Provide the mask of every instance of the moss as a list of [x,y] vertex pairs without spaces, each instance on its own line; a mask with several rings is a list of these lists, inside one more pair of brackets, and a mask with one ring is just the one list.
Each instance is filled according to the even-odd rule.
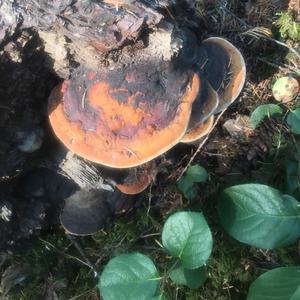
[[292,14],[289,12],[281,12],[277,14],[278,18],[274,23],[278,28],[280,34],[282,38],[286,39],[290,39],[296,42],[300,42],[300,23],[296,21]]

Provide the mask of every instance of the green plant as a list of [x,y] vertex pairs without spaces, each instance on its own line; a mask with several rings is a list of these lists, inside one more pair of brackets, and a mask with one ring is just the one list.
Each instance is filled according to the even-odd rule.
[[257,184],[244,184],[227,188],[223,192],[220,199],[218,210],[221,223],[229,234],[239,241],[259,248],[272,249],[284,247],[293,244],[300,236],[300,207],[298,201],[291,196],[281,194],[278,190],[265,185]]
[[[201,287],[207,278],[206,264],[212,252],[212,234],[203,214],[196,212],[176,212],[166,220],[162,230],[162,246],[170,256],[164,264],[169,266],[160,277],[152,259],[140,253],[122,254],[111,259],[105,267],[101,275],[98,287],[104,300],[153,300],[164,299],[163,295],[165,283],[170,279],[174,284],[186,286],[193,290]],[[260,248],[270,249],[281,248],[293,244],[300,236],[300,207],[296,199],[288,195],[284,195],[278,190],[266,185],[258,184],[244,184],[227,188],[222,192],[219,200],[218,211],[221,224],[229,234],[240,242]],[[196,165],[189,168],[187,173],[179,183],[179,188],[189,200],[197,191],[197,183],[204,182],[208,177],[206,170],[200,166]],[[260,293],[268,292],[268,289],[261,288],[260,280],[262,276],[253,283],[249,292],[248,299],[265,299],[260,297]],[[295,166],[288,168],[287,175],[294,176]],[[157,295],[160,281],[160,296]],[[283,289],[285,287],[283,279]]]
[[212,234],[204,217],[201,213],[191,212],[177,212],[169,217],[165,223],[162,233],[162,242],[165,249],[172,256],[172,265],[166,273],[160,278],[154,264],[150,258],[140,253],[123,254],[113,258],[108,262],[101,275],[98,287],[104,300],[151,300],[158,299],[163,296],[155,296],[158,289],[159,280],[165,281],[169,277],[174,283],[188,286],[193,289],[199,288],[204,282],[206,278],[206,270],[205,265],[212,251]]
[[270,118],[271,116],[275,117],[279,117],[283,114],[283,110],[278,105],[274,104],[263,104],[265,105],[260,105],[252,112],[250,120],[251,124],[251,126],[254,130],[266,117]]
[[204,217],[201,213],[191,212],[178,212],[168,218],[164,225],[162,235],[162,241],[163,245],[170,255],[177,258],[186,269],[195,269],[200,267],[205,264],[211,254],[212,246],[212,236],[207,223]]
[[281,12],[277,14],[278,18],[274,23],[279,29],[279,32],[282,38],[289,38],[295,41],[299,41],[300,39],[300,26],[299,22],[296,22],[293,17],[291,13],[287,12]]
[[300,108],[298,108],[288,114],[287,120],[287,124],[288,124],[290,128],[293,133],[299,135],[300,133]]
[[198,194],[198,190],[197,183],[201,183],[205,182],[208,178],[208,174],[206,170],[202,166],[196,165],[189,167],[185,175],[181,177],[178,183],[178,187],[179,189],[183,194],[185,198],[191,201],[192,200],[196,198]]
[[189,269],[185,268],[180,264],[178,263],[170,272],[170,277],[173,282],[179,285],[184,285],[192,289],[197,289],[201,287],[204,283],[207,278],[207,273],[205,265],[201,267],[196,269]]
[[292,194],[296,192],[299,187],[300,173],[300,162],[295,159],[287,159],[285,162],[285,172],[284,185],[284,189],[288,194]]
[[155,296],[158,286],[159,280],[156,268],[151,259],[144,255],[139,253],[134,253],[130,254],[126,254],[120,255],[110,260],[103,271],[99,285],[102,297],[106,300],[125,300],[129,299],[134,300],[147,300],[151,299]]
[[283,267],[274,269],[263,274],[254,281],[250,287],[248,296],[246,300],[264,300],[268,299],[285,300],[287,299],[294,300],[300,299],[300,267]]

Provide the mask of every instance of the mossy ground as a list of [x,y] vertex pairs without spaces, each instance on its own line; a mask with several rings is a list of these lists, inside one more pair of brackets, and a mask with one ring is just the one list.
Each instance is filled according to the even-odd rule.
[[[270,251],[252,248],[231,239],[219,226],[216,206],[219,190],[226,185],[246,181],[266,182],[276,186],[281,184],[280,173],[274,174],[273,169],[280,170],[280,152],[288,147],[286,139],[280,132],[275,136],[272,148],[265,160],[241,176],[240,170],[234,168],[234,162],[238,154],[236,150],[237,141],[229,138],[218,125],[210,138],[209,144],[199,153],[194,162],[203,165],[210,174],[210,182],[199,186],[201,196],[192,203],[183,198],[177,189],[176,176],[185,165],[195,148],[182,146],[182,151],[186,151],[186,156],[176,167],[169,169],[171,173],[158,178],[156,184],[146,193],[136,209],[116,218],[101,232],[93,236],[76,239],[76,243],[80,244],[85,257],[80,254],[74,243],[61,231],[43,233],[31,250],[9,256],[3,267],[17,264],[28,265],[28,278],[12,289],[7,299],[12,300],[67,299],[100,299],[96,287],[98,279],[91,268],[86,265],[87,257],[99,274],[110,258],[121,253],[139,251],[151,257],[155,262],[161,275],[165,273],[170,259],[160,246],[160,235],[164,221],[171,212],[184,209],[203,211],[213,232],[214,244],[213,252],[208,263],[208,278],[203,287],[196,291],[183,287],[176,286],[169,281],[163,282],[163,291],[167,299],[174,300],[210,300],[245,299],[250,284],[259,274],[273,267],[299,264],[299,250],[297,245],[282,250]],[[225,8],[221,6],[227,1],[210,1],[215,3],[207,7],[203,5],[203,1],[198,1],[198,13],[205,21],[207,28],[207,35],[220,35],[228,38],[240,47],[245,55],[248,66],[248,80],[240,101],[227,111],[223,118],[232,118],[239,114],[249,114],[259,104],[272,102],[271,87],[274,80],[283,74],[292,73],[296,76],[300,73],[294,57],[287,55],[287,49],[269,41],[259,40],[244,33],[258,26],[267,27],[273,33],[272,38],[279,39],[279,31],[272,24],[276,12],[287,8],[286,1],[253,1],[253,6],[247,13],[240,1],[230,1]],[[212,144],[218,144],[217,148],[210,149]],[[299,101],[292,105],[298,105]]]
[[[210,205],[205,205],[203,211],[208,220],[213,233],[214,241],[213,253],[208,263],[208,278],[203,287],[198,290],[192,290],[174,285],[168,280],[162,283],[164,293],[167,299],[182,299],[194,300],[203,299],[207,300],[214,299],[245,299],[249,285],[260,273],[277,266],[296,265],[299,261],[298,250],[296,246],[278,251],[269,251],[257,249],[244,245],[233,240],[222,230],[217,221],[217,214],[215,209],[216,199],[209,198]],[[14,255],[9,258],[9,264],[24,264],[30,266],[29,277],[23,283],[12,290],[8,298],[10,300],[23,300],[46,299],[47,292],[58,297],[48,299],[98,299],[98,292],[95,286],[98,280],[93,271],[84,264],[85,260],[63,232],[45,234],[37,241],[32,251]],[[78,239],[83,251],[100,274],[105,264],[110,258],[119,254],[135,251],[139,251],[151,257],[154,261],[161,275],[166,274],[170,259],[160,246],[160,234],[163,222],[156,210],[148,212],[148,207],[142,207],[126,215],[120,217],[103,231],[93,236]],[[198,200],[192,210],[197,210]]]

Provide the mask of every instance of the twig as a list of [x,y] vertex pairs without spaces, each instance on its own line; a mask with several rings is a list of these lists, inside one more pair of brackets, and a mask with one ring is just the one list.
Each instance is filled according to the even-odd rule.
[[90,289],[84,292],[69,299],[70,300],[76,300],[80,298],[82,299],[82,295],[83,296],[87,294],[92,292],[95,288],[91,289]]
[[268,37],[264,37],[264,38],[277,44],[287,49],[295,55],[300,61],[300,56],[299,52],[295,49],[289,46],[285,43],[279,41],[275,39]]
[[144,235],[139,238],[146,238],[156,236],[160,236],[160,233],[153,233],[145,235]]
[[279,70],[286,71],[291,71],[297,73],[299,73],[299,70],[296,68],[292,66],[285,65],[279,64],[272,62],[269,61],[263,58],[258,57],[257,59],[260,61],[261,61],[266,64],[272,66],[274,68],[278,68]]
[[148,205],[147,212],[147,218],[149,218],[150,209],[151,209],[152,194],[152,184],[151,182],[149,189]]
[[95,277],[98,277],[98,273],[95,267],[91,262],[87,256],[85,254],[82,248],[79,243],[78,243],[74,237],[68,234],[66,234],[67,237],[72,243],[78,251],[84,260],[86,265],[90,267],[90,268],[93,272]]
[[[41,238],[38,239],[45,244],[50,247],[56,252],[60,254],[62,254],[67,258],[69,258],[75,260],[88,267],[91,269],[93,269],[93,268],[90,263],[84,261],[80,259],[79,258],[66,253],[65,252],[60,250],[55,246],[49,242],[45,240],[44,240]],[[73,242],[72,243],[73,245]]]
[[267,33],[263,31],[264,30],[258,27],[256,27],[254,28],[249,30],[241,34],[244,35],[248,35],[253,37],[257,39],[261,38],[266,40],[277,44],[287,49],[291,52],[300,60],[300,53],[295,49],[291,47],[285,43],[277,40],[267,35]]
[[207,141],[211,133],[214,129],[218,123],[220,119],[223,115],[227,109],[223,110],[225,111],[222,111],[216,120],[214,124],[203,141],[202,141],[193,155],[190,159],[188,163],[184,169],[182,171],[180,175],[177,180],[178,182],[180,179],[187,170],[195,158]]
[[258,57],[257,60],[258,60],[274,68],[279,69],[283,71],[287,71],[287,68],[283,67],[280,65],[273,62],[271,62],[267,60],[266,60],[263,58]]

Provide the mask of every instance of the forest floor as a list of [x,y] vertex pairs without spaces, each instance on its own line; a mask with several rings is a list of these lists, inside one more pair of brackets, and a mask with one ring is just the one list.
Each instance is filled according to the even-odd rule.
[[[209,179],[207,183],[199,185],[199,196],[191,202],[184,198],[177,187],[177,179],[199,145],[180,145],[174,149],[171,155],[179,157],[177,165],[169,165],[142,197],[136,208],[116,218],[99,233],[89,237],[76,238],[75,243],[61,230],[54,232],[43,232],[30,252],[1,256],[0,263],[5,261],[5,265],[15,269],[15,272],[24,276],[19,285],[11,279],[12,288],[6,299],[12,300],[59,299],[100,299],[96,286],[98,279],[94,272],[87,264],[87,258],[99,274],[110,258],[121,253],[139,251],[152,257],[161,273],[165,273],[167,268],[163,263],[167,257],[160,245],[160,235],[164,221],[172,212],[185,209],[201,210],[207,219],[213,234],[214,241],[213,252],[208,262],[208,278],[203,287],[197,290],[176,286],[167,280],[164,285],[164,294],[166,299],[177,300],[210,300],[245,299],[250,284],[263,272],[275,267],[299,264],[300,256],[300,246],[295,246],[275,251],[258,249],[241,244],[229,237],[219,226],[216,209],[219,191],[229,185],[245,182],[257,182],[280,186],[280,158],[288,142],[282,132],[269,120],[268,135],[273,137],[268,144],[261,133],[266,131],[266,127],[262,126],[254,130],[247,127],[232,136],[223,125],[229,119],[234,120],[251,114],[258,105],[268,103],[275,103],[272,93],[272,86],[279,77],[292,74],[295,78],[300,77],[300,66],[288,48],[297,48],[297,43],[289,39],[282,39],[279,31],[280,27],[274,25],[274,21],[278,19],[277,13],[287,10],[287,1],[269,0],[248,1],[246,6],[243,1],[207,1],[213,4],[203,5],[203,1],[198,0],[198,13],[205,26],[204,37],[221,36],[226,38],[239,48],[245,57],[247,68],[247,82],[240,97],[223,115],[192,163],[202,165],[209,172]],[[299,105],[299,99],[286,107],[290,109]],[[83,256],[74,245],[78,243],[82,247]],[[246,155],[252,153],[251,157]]]

